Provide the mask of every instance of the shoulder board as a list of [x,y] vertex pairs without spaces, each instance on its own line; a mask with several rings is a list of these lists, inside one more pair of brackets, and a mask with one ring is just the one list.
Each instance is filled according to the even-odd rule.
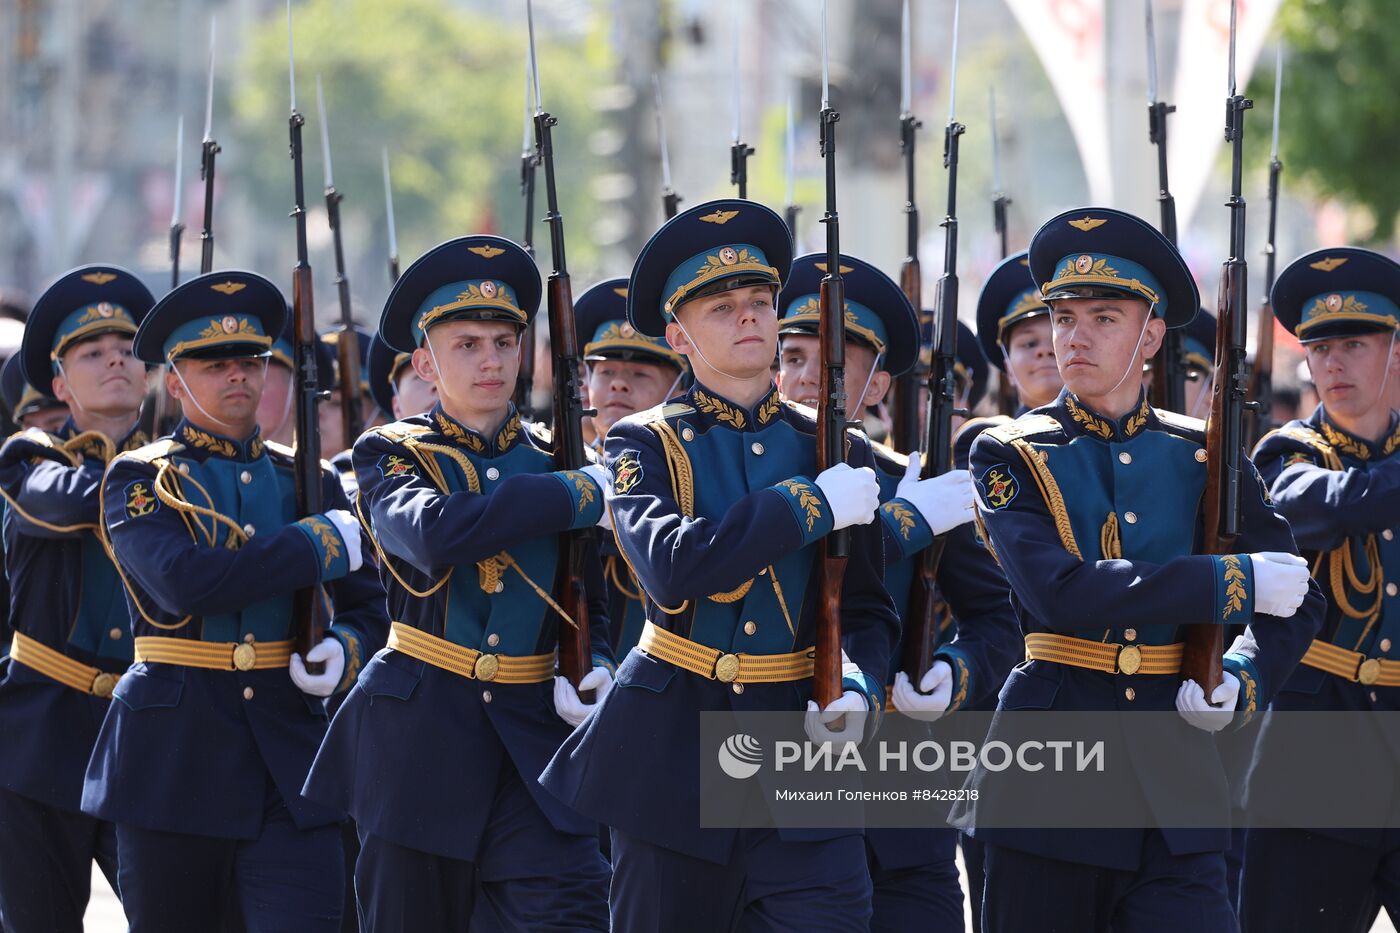
[[694,413],[695,409],[688,404],[676,402],[660,405],[628,416],[623,420],[631,423],[644,425]]
[[67,457],[67,453],[63,447],[63,439],[37,428],[28,428],[19,431],[9,436],[4,442],[3,447],[17,446],[31,446],[61,452]]
[[1013,419],[1004,415],[971,417],[961,425],[955,434],[954,443],[958,443],[961,439],[970,433],[977,434],[998,427],[1011,424]]
[[798,414],[815,422],[818,417],[818,409],[804,405],[794,401],[784,400],[783,403],[785,406]]
[[552,430],[546,425],[542,423],[534,421],[530,421],[526,423],[528,432],[537,440],[548,445],[553,445],[553,439]]
[[416,425],[403,422],[394,422],[389,424],[379,425],[369,429],[366,433],[375,433],[395,443],[400,443],[410,438],[424,435],[432,432],[432,428],[426,425]]
[[1276,436],[1298,441],[1308,446],[1323,452],[1331,452],[1334,448],[1318,432],[1300,422],[1295,422],[1283,426],[1266,433],[1260,440],[1256,449]]
[[1010,422],[989,429],[984,433],[1002,442],[1009,442],[1025,437],[1063,430],[1060,422],[1052,416],[1043,414],[1027,414]]
[[151,463],[159,459],[171,456],[185,449],[183,445],[171,438],[162,438],[135,450],[121,454],[118,459],[129,459],[145,463]]
[[1206,424],[1204,420],[1188,416],[1167,410],[1154,408],[1153,410],[1160,422],[1169,427],[1200,434],[1205,434]]
[[268,453],[277,457],[287,459],[294,459],[295,455],[295,451],[292,447],[271,441],[265,441],[264,446]]
[[877,459],[885,459],[902,468],[908,467],[909,456],[899,452],[885,444],[870,440],[868,441]]

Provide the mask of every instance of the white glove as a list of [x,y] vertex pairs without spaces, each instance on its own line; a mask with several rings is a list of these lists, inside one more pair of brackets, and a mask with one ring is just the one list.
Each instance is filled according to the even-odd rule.
[[353,573],[362,566],[361,539],[361,525],[355,516],[347,510],[341,509],[333,509],[324,513],[325,517],[331,521],[346,547],[347,556],[349,563],[349,571]]
[[832,509],[834,522],[833,531],[853,525],[869,524],[873,520],[879,505],[879,485],[874,472],[870,467],[853,468],[842,462],[826,470],[817,476],[815,482],[826,498]]
[[1294,615],[1307,594],[1310,575],[1306,561],[1299,556],[1282,552],[1261,552],[1249,554],[1254,572],[1254,598],[1256,611],[1281,618],[1288,618]]
[[[572,727],[576,727],[584,721],[592,710],[601,704],[613,686],[612,674],[605,667],[594,667],[591,672],[583,677],[577,691],[566,677],[555,676],[554,703],[557,714]],[[595,702],[591,704],[584,703],[579,696],[579,691],[595,690]]]
[[292,681],[303,692],[316,697],[329,697],[335,690],[343,676],[346,663],[345,652],[339,640],[328,636],[306,653],[306,660],[313,663],[324,663],[324,673],[317,675],[308,674],[300,654],[294,653],[290,657],[289,672]]
[[1193,727],[1211,733],[1217,732],[1229,725],[1233,718],[1240,687],[1240,683],[1234,674],[1224,670],[1222,683],[1214,690],[1209,705],[1205,700],[1203,689],[1196,681],[1188,679],[1181,684],[1176,699],[1176,706],[1182,718]]
[[907,674],[901,671],[896,675],[892,697],[897,710],[925,722],[936,722],[947,709],[951,701],[953,678],[952,667],[945,660],[936,660],[920,680],[920,691],[915,690]]
[[970,476],[965,471],[954,470],[926,480],[920,480],[921,456],[917,451],[910,454],[906,473],[897,486],[896,496],[911,502],[929,525],[935,537],[973,520],[974,490]]
[[[868,705],[863,695],[855,691],[847,690],[823,710],[819,709],[815,701],[808,702],[804,725],[807,736],[814,744],[858,742],[862,739]],[[838,730],[833,730],[829,725],[845,717]]]
[[598,525],[608,530],[612,528],[611,516],[608,511],[606,503],[612,497],[613,491],[612,483],[607,469],[602,464],[590,463],[581,468],[581,471],[595,481],[602,491],[604,502],[603,514],[599,521]]

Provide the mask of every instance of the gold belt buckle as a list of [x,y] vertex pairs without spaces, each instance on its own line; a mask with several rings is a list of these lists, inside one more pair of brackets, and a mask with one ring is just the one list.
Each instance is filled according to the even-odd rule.
[[474,678],[481,681],[490,682],[496,678],[499,670],[499,658],[493,654],[481,654],[475,661],[473,672]]
[[1358,670],[1357,677],[1358,682],[1363,685],[1373,685],[1379,681],[1381,670],[1381,665],[1379,660],[1374,658],[1369,658],[1361,663]]
[[725,683],[731,683],[737,678],[740,668],[740,661],[737,655],[731,653],[721,654],[715,663],[715,679]]
[[113,696],[115,686],[119,678],[116,674],[108,672],[102,672],[97,674],[90,689],[91,694],[100,698],[109,699]]
[[234,668],[239,671],[248,671],[254,668],[256,661],[256,649],[253,644],[245,642],[239,644],[234,648],[232,658]]
[[1118,653],[1117,664],[1119,672],[1126,675],[1135,675],[1142,665],[1142,652],[1137,645],[1126,645]]

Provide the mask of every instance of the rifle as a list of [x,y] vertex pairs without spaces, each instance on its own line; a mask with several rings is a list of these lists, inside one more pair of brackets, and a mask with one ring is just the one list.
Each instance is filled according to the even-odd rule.
[[396,283],[400,274],[391,180],[387,147],[381,148],[384,189],[386,206],[386,220],[388,236],[388,265],[391,284]]
[[[530,104],[531,77],[529,65],[527,61],[521,160],[521,193],[524,199],[524,227],[522,244],[529,255],[534,258],[533,229],[535,202],[536,169],[539,163],[539,153],[532,143],[533,113]],[[521,335],[520,362],[513,399],[517,409],[525,419],[532,420],[534,416],[533,403],[535,330],[533,323],[526,326]]]
[[[844,286],[841,271],[836,186],[836,124],[841,116],[830,103],[827,3],[822,1],[822,94],[819,143],[825,171],[825,211],[821,222],[826,225],[826,273],[819,288],[819,333],[821,374],[816,433],[816,469],[818,473],[845,462],[846,414]],[[849,529],[839,529],[822,538],[818,565],[819,598],[816,627],[813,698],[821,709],[842,696],[841,596],[849,552]]]
[[201,178],[204,184],[203,224],[201,234],[201,275],[212,271],[214,240],[212,223],[216,157],[222,148],[212,136],[212,122],[215,50],[216,36],[216,20],[211,16],[209,69],[207,85],[205,122],[201,156]]
[[754,153],[755,149],[741,140],[741,86],[740,63],[740,28],[737,0],[731,5],[733,33],[732,60],[734,117],[733,122],[733,136],[731,148],[731,183],[737,186],[739,199],[747,199],[747,158]]
[[[547,280],[548,321],[553,355],[553,415],[554,463],[557,470],[578,470],[588,463],[582,429],[582,420],[597,413],[583,409],[579,372],[580,352],[575,326],[569,274],[566,265],[563,223],[558,206],[551,131],[558,119],[544,110],[540,94],[537,61],[534,52],[533,4],[527,0],[530,55],[535,105],[534,124],[536,141],[545,174],[547,212],[544,219],[550,231],[552,270]],[[554,595],[571,624],[559,626],[559,669],[575,687],[591,670],[589,612],[585,581],[585,561],[594,543],[593,529],[578,529],[561,534]],[[580,693],[584,702],[591,702],[591,690]]]
[[792,99],[790,94],[787,100],[785,138],[785,175],[786,205],[784,209],[784,220],[794,241],[798,240],[796,224],[800,206],[795,203],[795,130]]
[[339,206],[344,197],[334,186],[328,127],[321,76],[317,74],[317,91],[325,181],[324,191],[329,225],[332,232],[336,271],[336,282],[340,311],[340,326],[337,332],[338,365],[343,435],[345,445],[353,445],[361,430],[361,386],[359,343],[354,326],[349,284],[345,269]]
[[[1204,497],[1204,554],[1232,554],[1242,521],[1241,502],[1244,460],[1243,413],[1246,405],[1247,267],[1245,256],[1246,204],[1242,194],[1244,114],[1254,103],[1237,92],[1235,70],[1237,0],[1231,0],[1228,94],[1226,110],[1225,141],[1232,145],[1231,195],[1227,203],[1230,210],[1230,257],[1224,262],[1218,300],[1218,322],[1215,363],[1217,374],[1207,426],[1206,447],[1208,476]],[[1200,683],[1208,700],[1222,680],[1221,663],[1224,647],[1224,629],[1218,624],[1187,625],[1181,675]]]
[[182,235],[185,227],[181,220],[182,208],[183,162],[181,156],[181,151],[183,140],[183,115],[177,121],[177,134],[173,207],[169,235],[169,254],[171,262],[171,286],[172,290],[179,285],[180,275],[180,256]]
[[[966,127],[955,120],[957,47],[960,3],[955,0],[948,122],[945,127],[943,163],[948,173],[947,213],[942,223],[945,233],[944,270],[937,283],[934,324],[934,348],[928,378],[929,403],[926,430],[926,446],[920,478],[926,479],[941,475],[952,467],[952,418],[956,414],[955,363],[957,323],[958,279],[956,270],[958,225],[956,204],[959,139]],[[903,646],[902,668],[917,690],[932,661],[938,642],[936,578],[947,536],[941,536],[919,554],[919,570],[912,595]]]
[[[295,62],[292,41],[292,0],[288,0],[289,78],[291,108],[289,119],[289,149],[293,167],[294,207],[290,215],[294,219],[297,259],[293,272],[293,344],[296,442],[294,468],[296,512],[301,517],[323,512],[320,439],[318,429],[318,410],[320,395],[315,349],[318,338],[315,329],[311,270],[308,260],[302,154],[302,130],[305,120],[296,107]],[[293,621],[296,650],[303,655],[322,640],[324,630],[323,605],[319,587],[309,587],[295,592],[293,599]],[[323,664],[307,663],[308,672],[320,674]]]
[[[1009,255],[1008,234],[1008,209],[1011,199],[1004,194],[1001,181],[995,88],[990,88],[989,93],[989,109],[991,125],[994,229],[999,239],[1000,257],[1004,260]],[[1001,414],[1014,417],[1019,405],[1016,391],[1011,382],[1009,370],[1003,369],[998,379],[998,406]]]
[[[1156,147],[1159,184],[1160,230],[1175,247],[1177,243],[1177,222],[1174,197],[1169,189],[1167,154],[1168,141],[1167,118],[1177,108],[1158,99],[1155,30],[1151,0],[1146,0],[1146,23],[1148,70],[1149,140]],[[1157,406],[1175,412],[1185,412],[1185,370],[1183,364],[1183,335],[1179,329],[1168,330],[1152,370],[1152,400]]]
[[[921,272],[918,253],[919,237],[919,216],[916,198],[916,132],[922,124],[912,111],[912,41],[909,0],[904,0],[902,11],[900,133],[900,147],[905,169],[906,199],[903,210],[906,221],[906,256],[901,265],[900,286],[918,316],[922,317]],[[919,449],[921,439],[919,427],[919,383],[921,374],[916,367],[894,378],[892,445],[899,451],[911,452]]]
[[1281,42],[1276,56],[1271,153],[1269,168],[1267,242],[1264,250],[1265,266],[1264,292],[1258,310],[1256,348],[1250,380],[1249,394],[1250,400],[1246,448],[1251,451],[1265,433],[1273,427],[1272,412],[1272,379],[1274,336],[1274,319],[1270,299],[1276,271],[1276,228],[1280,172],[1283,166],[1278,156],[1279,124],[1283,54]]
[[662,196],[664,217],[668,220],[674,217],[678,211],[678,206],[682,199],[673,188],[662,97],[659,76],[653,73],[653,84],[657,129],[662,175]]

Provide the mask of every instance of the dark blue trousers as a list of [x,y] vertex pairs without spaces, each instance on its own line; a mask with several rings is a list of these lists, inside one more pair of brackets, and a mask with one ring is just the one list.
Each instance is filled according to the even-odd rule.
[[980,933],[982,926],[981,916],[983,896],[985,884],[984,855],[984,845],[973,837],[959,832],[959,841],[963,855],[967,878],[967,887],[973,933]]
[[676,852],[614,829],[612,841],[613,881],[610,895],[614,933],[653,933],[660,930],[761,933],[773,931],[866,931],[871,920],[871,883],[861,834],[820,841],[784,841],[775,830],[741,830],[729,859],[723,865]]
[[890,864],[883,864],[879,855],[883,851],[890,855],[892,847],[872,845],[870,837],[878,832],[886,842],[892,834],[909,835],[923,843],[930,836],[927,830],[880,829],[867,831],[867,853],[873,892],[870,930],[874,933],[909,933],[912,929],[925,933],[964,933],[965,928],[962,890],[955,861],[957,832],[951,829],[937,830],[934,843],[921,858],[910,858],[914,846],[902,845],[894,849]]
[[486,931],[607,931],[608,868],[599,851],[597,834],[573,835],[555,830],[513,768],[504,771],[491,806],[491,815],[477,861],[455,859],[401,846],[374,834],[364,834],[355,878],[361,932],[370,933]]
[[345,872],[339,823],[299,831],[280,798],[270,804],[260,836],[254,840],[228,839],[143,829],[123,823],[117,826],[120,886],[131,933],[185,933],[196,930],[227,930],[229,918],[241,913],[246,933],[340,933]]
[[984,849],[986,884],[983,911],[983,933],[1179,933],[1236,933],[1239,929],[1228,895],[1223,854],[1219,852],[1174,856],[1168,851],[1160,832],[1146,832],[1141,862],[1136,871],[1110,869],[1035,855],[995,844],[987,844]]
[[113,825],[91,817],[61,809],[0,788],[0,919],[8,933],[82,933],[84,914],[89,900],[92,865],[94,860],[115,889],[117,885],[117,846]]
[[1304,830],[1276,829],[1250,830],[1246,834],[1244,871],[1241,887],[1241,920],[1245,933],[1264,931],[1271,933],[1358,933],[1369,930],[1382,906],[1395,924],[1400,922],[1400,831],[1384,831],[1379,846],[1363,845]]

